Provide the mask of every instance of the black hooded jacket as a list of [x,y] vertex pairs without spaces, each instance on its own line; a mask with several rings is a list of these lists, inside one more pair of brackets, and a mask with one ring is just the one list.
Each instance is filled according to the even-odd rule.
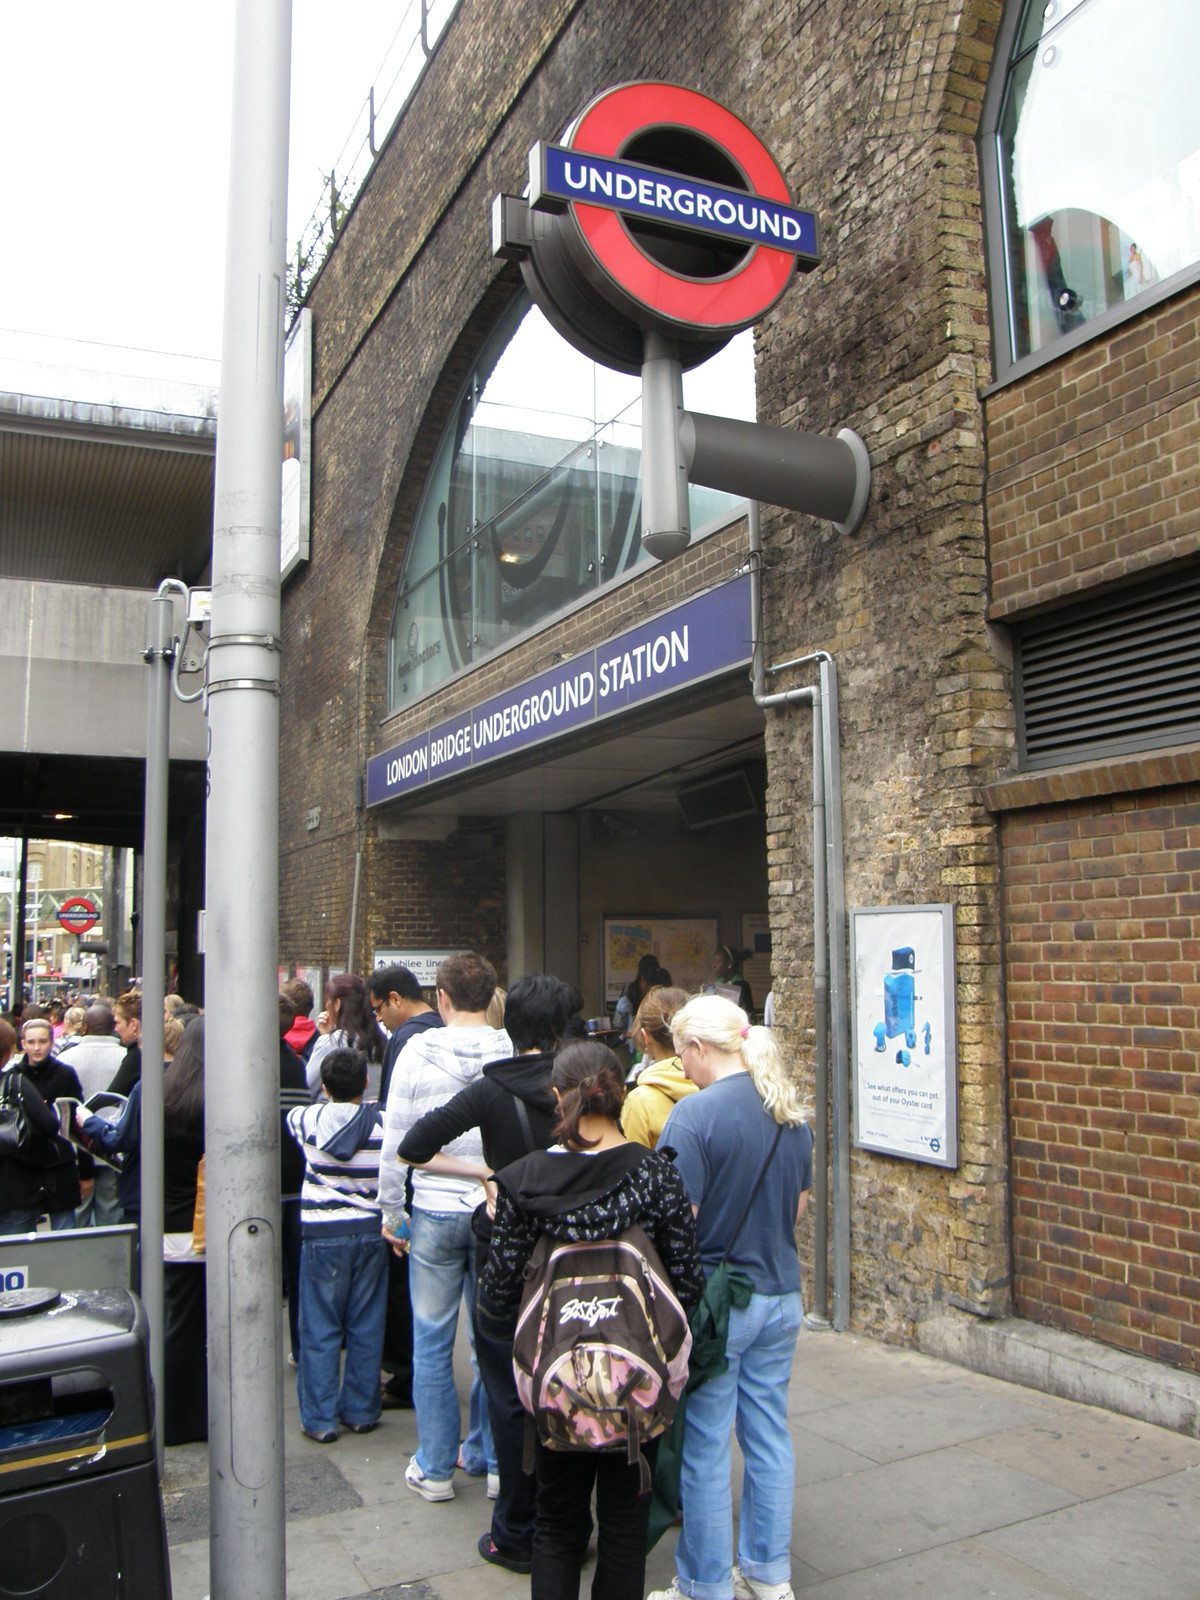
[[680,1176],[667,1156],[631,1142],[593,1153],[557,1149],[539,1151],[496,1173],[499,1192],[489,1254],[480,1287],[481,1296],[496,1316],[514,1315],[522,1298],[524,1269],[542,1233],[565,1240],[600,1240],[613,1238],[631,1226],[640,1226],[653,1243],[680,1302],[689,1315],[700,1299],[705,1283],[691,1206]]
[[[399,1160],[422,1165],[465,1131],[479,1128],[486,1162],[495,1172],[535,1150],[543,1150],[553,1142],[553,1129],[557,1119],[556,1103],[550,1088],[553,1052],[521,1055],[487,1064],[481,1075],[441,1106],[423,1115],[406,1134],[397,1152]],[[484,1207],[478,1208],[473,1221],[474,1233],[481,1239],[490,1238],[491,1222]],[[523,1105],[528,1126],[528,1136],[517,1107],[518,1100]]]

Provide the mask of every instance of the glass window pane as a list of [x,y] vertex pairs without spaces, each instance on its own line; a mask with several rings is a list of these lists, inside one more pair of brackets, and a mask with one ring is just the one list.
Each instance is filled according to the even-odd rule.
[[1074,6],[1058,0],[1054,8],[1031,4],[1018,36],[1032,44],[1010,69],[998,135],[1009,269],[1013,359],[1035,351],[1200,259],[1200,99],[1192,82],[1200,41],[1200,7],[1191,0],[1095,0]]
[[[389,703],[394,710],[613,579],[650,560],[640,543],[641,379],[601,367],[570,347],[522,295],[499,323],[462,395],[433,463],[410,538],[389,641]],[[753,337],[747,332],[684,379],[685,402],[690,408],[754,420]],[[692,488],[691,525],[698,529],[738,503],[733,496]]]

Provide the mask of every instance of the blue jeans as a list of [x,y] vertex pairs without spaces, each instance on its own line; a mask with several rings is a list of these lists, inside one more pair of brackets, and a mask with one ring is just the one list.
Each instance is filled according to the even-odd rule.
[[80,1228],[91,1226],[102,1227],[120,1225],[126,1221],[124,1208],[120,1201],[119,1190],[121,1175],[111,1167],[96,1165],[93,1191],[75,1212],[75,1226]]
[[795,1346],[804,1312],[800,1293],[753,1296],[747,1308],[731,1310],[727,1345],[728,1369],[688,1395],[681,1476],[681,1495],[684,1519],[675,1552],[679,1589],[696,1600],[732,1600],[732,1555],[731,1430],[734,1425],[745,1462],[737,1560],[744,1574],[765,1584],[790,1583],[790,1543],[794,1482],[794,1457],[786,1420],[787,1394]]
[[[303,1240],[300,1274],[300,1352],[298,1394],[302,1427],[317,1433],[335,1430],[339,1420],[358,1426],[376,1421],[380,1414],[380,1372],[386,1303],[387,1243],[374,1232]],[[339,1387],[339,1369],[343,1338],[345,1342],[345,1362]]]
[[[452,1368],[460,1299],[466,1299],[468,1330],[473,1341],[473,1312],[476,1287],[475,1246],[470,1213],[441,1214],[414,1207],[410,1216],[409,1279],[413,1317],[413,1394],[419,1441],[416,1458],[421,1470],[429,1477],[441,1481],[452,1476],[459,1451],[461,1416]],[[463,1462],[470,1472],[494,1471],[496,1466],[485,1399],[472,1348],[473,1379],[470,1394],[468,1435],[462,1443]]]
[[[19,1234],[36,1232],[39,1217],[44,1214],[37,1206],[32,1208],[18,1208],[7,1211],[0,1212],[0,1235]],[[49,1220],[52,1231],[62,1231],[72,1229],[75,1225],[75,1210],[67,1210],[49,1214]]]

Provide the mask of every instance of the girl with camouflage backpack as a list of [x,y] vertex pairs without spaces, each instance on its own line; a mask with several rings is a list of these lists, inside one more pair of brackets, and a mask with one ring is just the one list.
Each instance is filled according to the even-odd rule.
[[[497,1173],[498,1198],[482,1294],[492,1311],[512,1318],[517,1388],[526,1390],[537,1424],[532,1453],[537,1486],[531,1586],[531,1600],[576,1600],[591,1527],[590,1502],[595,1487],[599,1528],[593,1594],[608,1600],[641,1600],[644,1584],[649,1469],[653,1469],[658,1437],[635,1436],[639,1422],[653,1434],[659,1411],[669,1420],[675,1387],[686,1373],[686,1348],[666,1349],[657,1377],[648,1372],[644,1387],[621,1382],[622,1365],[614,1339],[634,1340],[637,1304],[647,1311],[642,1343],[691,1314],[704,1287],[690,1202],[669,1159],[623,1138],[619,1119],[625,1091],[621,1066],[611,1051],[594,1040],[567,1045],[557,1056],[550,1083],[559,1107],[556,1146],[530,1155]],[[585,1273],[583,1263],[589,1243],[606,1263],[621,1254],[638,1258],[633,1271],[616,1268],[608,1282]],[[577,1348],[564,1366],[551,1347],[570,1323],[579,1323]],[[551,1256],[562,1261],[564,1277],[555,1282]],[[604,1387],[613,1403],[604,1409]]]

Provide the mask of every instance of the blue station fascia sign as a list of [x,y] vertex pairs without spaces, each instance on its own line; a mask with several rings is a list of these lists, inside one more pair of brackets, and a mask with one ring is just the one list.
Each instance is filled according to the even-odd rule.
[[472,770],[749,663],[752,651],[750,579],[743,574],[560,664],[368,760],[366,772],[366,806],[379,805],[467,771]]
[[817,215],[766,196],[681,175],[670,171],[539,141],[530,151],[530,206],[538,210],[560,210],[572,202],[584,202],[693,232],[699,232],[750,245],[767,245],[790,253],[807,265],[819,262]]

